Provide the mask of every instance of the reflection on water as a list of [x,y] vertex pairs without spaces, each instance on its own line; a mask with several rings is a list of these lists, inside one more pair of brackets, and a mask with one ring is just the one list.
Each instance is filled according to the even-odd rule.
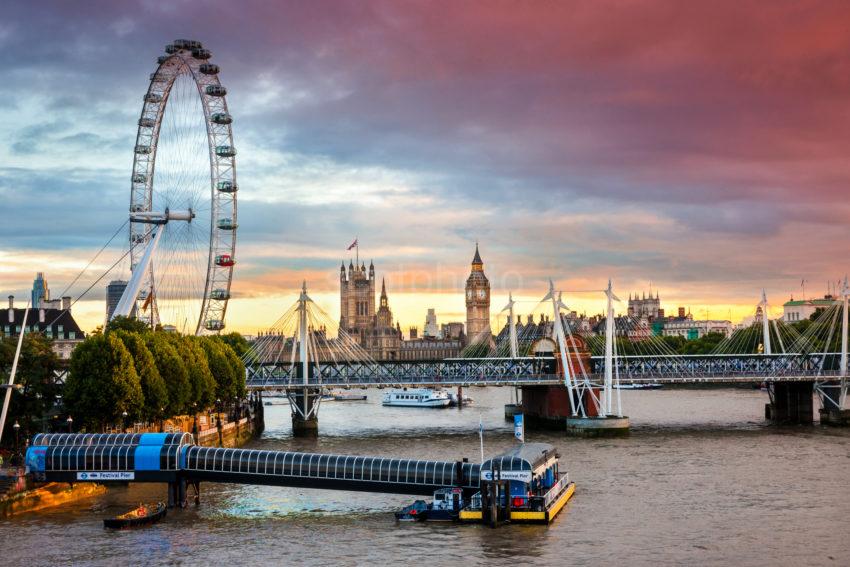
[[[741,565],[845,563],[850,551],[846,517],[850,499],[846,490],[850,431],[813,427],[770,428],[763,423],[764,392],[731,390],[694,390],[625,391],[622,398],[634,425],[631,437],[611,440],[577,440],[552,432],[529,432],[528,439],[556,444],[577,485],[576,495],[552,526],[509,526],[494,530],[481,526],[395,523],[392,512],[412,500],[407,496],[250,486],[203,484],[201,507],[170,511],[165,521],[144,530],[105,533],[101,521],[141,502],[165,498],[163,485],[132,485],[76,504],[2,521],[4,565],[98,564],[266,564],[345,565],[429,562],[438,565],[525,565],[597,564],[606,561],[634,564],[724,563]],[[291,439],[288,406],[267,406],[265,435],[251,445],[256,448],[442,459],[479,458],[478,420],[484,420],[486,453],[495,453],[513,444],[511,426],[503,420],[503,404],[509,400],[508,388],[470,389],[476,405],[460,409],[383,408],[378,390],[370,391],[367,402],[329,402],[320,407],[320,439]]]

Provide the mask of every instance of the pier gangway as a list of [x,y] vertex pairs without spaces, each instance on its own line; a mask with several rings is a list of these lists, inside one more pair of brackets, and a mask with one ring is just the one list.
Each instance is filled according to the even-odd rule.
[[185,502],[186,485],[198,486],[200,482],[215,482],[420,495],[429,495],[439,488],[456,487],[471,495],[480,488],[480,465],[462,461],[442,461],[354,455],[340,455],[284,451],[196,446],[190,433],[99,434],[40,434],[34,437],[26,456],[27,471],[38,481],[73,482],[150,482],[168,483],[170,501]]

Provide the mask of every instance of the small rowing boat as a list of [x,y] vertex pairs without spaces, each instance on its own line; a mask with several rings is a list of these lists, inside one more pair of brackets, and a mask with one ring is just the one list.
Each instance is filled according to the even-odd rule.
[[164,503],[160,502],[156,504],[141,504],[136,508],[126,513],[116,517],[103,520],[104,528],[111,529],[120,529],[144,526],[155,523],[162,519],[166,514],[167,509]]

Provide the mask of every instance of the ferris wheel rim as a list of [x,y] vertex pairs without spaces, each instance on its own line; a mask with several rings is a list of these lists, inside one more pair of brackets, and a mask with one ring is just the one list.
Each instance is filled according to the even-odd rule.
[[[232,132],[232,118],[228,111],[225,87],[219,82],[219,67],[209,62],[211,55],[198,41],[177,40],[166,47],[167,56],[160,56],[156,70],[151,74],[138,124],[131,179],[130,214],[151,212],[160,131],[172,88],[180,76],[189,77],[196,87],[205,122],[209,165],[210,224],[205,276],[195,334],[222,331],[230,297],[237,236],[237,192],[235,149]],[[151,238],[152,231],[131,220],[129,230],[131,266],[135,266],[143,247]],[[158,318],[156,290],[151,283],[153,293],[150,318],[152,323]],[[155,281],[151,267],[149,278],[151,282]]]

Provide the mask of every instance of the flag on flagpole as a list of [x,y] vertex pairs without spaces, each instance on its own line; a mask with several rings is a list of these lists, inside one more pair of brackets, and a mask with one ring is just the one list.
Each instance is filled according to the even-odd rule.
[[358,240],[356,237],[355,239],[347,248],[348,251],[358,246]]

